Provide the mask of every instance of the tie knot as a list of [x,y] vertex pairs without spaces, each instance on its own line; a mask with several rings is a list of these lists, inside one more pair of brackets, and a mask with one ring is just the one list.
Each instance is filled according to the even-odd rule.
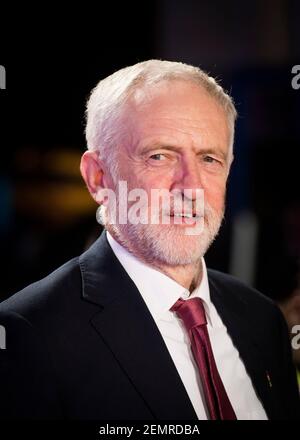
[[176,303],[172,306],[170,310],[175,312],[179,318],[183,320],[185,327],[189,330],[196,326],[203,325],[207,324],[205,312],[202,300],[197,297],[187,300],[180,299],[176,301]]

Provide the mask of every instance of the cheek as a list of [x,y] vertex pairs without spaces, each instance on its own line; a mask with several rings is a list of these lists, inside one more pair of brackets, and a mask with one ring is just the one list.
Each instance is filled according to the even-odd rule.
[[144,188],[148,193],[152,189],[156,188],[157,189],[170,189],[172,184],[172,176],[165,172],[163,173],[157,171],[156,173],[143,172],[139,173],[136,180],[139,185],[139,187]]
[[204,198],[207,203],[213,208],[218,211],[223,208],[225,197],[226,187],[226,183],[216,182],[211,182],[209,185],[204,188]]

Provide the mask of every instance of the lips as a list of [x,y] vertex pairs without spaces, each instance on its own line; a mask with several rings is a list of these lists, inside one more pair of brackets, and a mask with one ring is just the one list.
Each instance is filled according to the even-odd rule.
[[197,213],[170,213],[170,216],[173,217],[182,218],[180,217],[187,218],[195,218],[199,217],[195,214]]

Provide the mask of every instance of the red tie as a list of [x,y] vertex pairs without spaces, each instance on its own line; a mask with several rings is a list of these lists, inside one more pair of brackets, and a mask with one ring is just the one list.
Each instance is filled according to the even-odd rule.
[[212,350],[208,333],[205,312],[201,298],[196,297],[185,301],[181,298],[169,309],[175,312],[183,322],[188,332],[191,342],[191,348],[199,370],[204,392],[211,420],[236,420],[236,416],[230,402],[219,374],[217,369]]

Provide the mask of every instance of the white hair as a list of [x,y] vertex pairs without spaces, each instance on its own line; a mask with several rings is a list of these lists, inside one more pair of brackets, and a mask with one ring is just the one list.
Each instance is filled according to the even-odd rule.
[[232,98],[224,90],[213,77],[209,76],[206,72],[199,68],[185,63],[157,60],[153,59],[136,64],[119,70],[99,82],[92,91],[88,100],[86,110],[86,130],[85,130],[88,149],[92,151],[99,151],[100,157],[109,164],[112,175],[116,175],[117,165],[115,153],[116,147],[121,141],[122,137],[126,135],[122,121],[122,116],[125,105],[136,90],[140,88],[144,88],[163,81],[181,80],[196,83],[207,91],[221,106],[225,110],[228,120],[231,136],[229,148],[232,157],[234,133],[234,126],[237,114]]

